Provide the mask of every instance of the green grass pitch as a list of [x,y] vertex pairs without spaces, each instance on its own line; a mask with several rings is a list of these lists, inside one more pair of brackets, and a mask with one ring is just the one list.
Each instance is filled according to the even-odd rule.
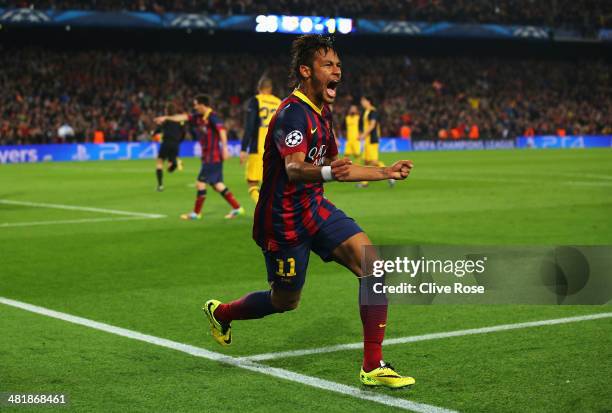
[[[229,208],[218,195],[209,190],[202,221],[184,222],[177,218],[192,208],[198,159],[185,159],[185,171],[165,175],[165,191],[157,194],[153,161],[18,164],[0,166],[0,296],[238,357],[258,354],[358,342],[362,339],[357,302],[357,283],[345,269],[312,257],[302,301],[298,310],[260,320],[234,323],[234,345],[224,350],[211,340],[200,307],[206,298],[234,299],[249,291],[266,288],[263,258],[251,237],[253,205],[247,194],[243,170],[234,158],[225,165],[226,183],[247,209],[247,216],[229,222],[222,218]],[[391,190],[384,181],[359,190],[351,184],[329,183],[326,196],[360,224],[376,244],[462,244],[589,245],[612,244],[612,149],[594,150],[528,150],[383,154],[386,163],[401,157],[415,160],[414,175]],[[383,412],[396,410],[384,405],[302,385],[61,321],[0,304],[0,393],[67,393],[72,411],[268,411]],[[376,390],[372,392],[464,412],[603,412],[612,410],[612,318],[387,346],[384,355],[403,373],[413,375],[418,382],[412,389],[398,391]],[[391,306],[387,338],[607,312],[608,306]],[[361,350],[344,351],[270,360],[262,363],[311,376],[357,387]],[[166,215],[159,219],[141,219],[92,210],[71,210],[2,202],[1,200],[86,207]],[[14,411],[41,411],[21,406]]]

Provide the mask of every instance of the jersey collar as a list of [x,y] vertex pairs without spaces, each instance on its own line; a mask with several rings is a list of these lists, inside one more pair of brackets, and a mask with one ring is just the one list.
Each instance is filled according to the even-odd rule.
[[307,96],[297,89],[293,90],[293,94],[309,106],[317,113],[322,116],[322,107],[320,108],[315,105]]
[[201,115],[204,120],[207,120],[210,114],[212,113],[212,109],[209,109],[205,111],[203,115],[202,113]]

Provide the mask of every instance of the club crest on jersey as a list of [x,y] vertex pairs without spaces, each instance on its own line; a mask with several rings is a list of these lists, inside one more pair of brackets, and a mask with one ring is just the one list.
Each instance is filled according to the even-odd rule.
[[294,130],[287,134],[285,138],[285,142],[288,147],[294,147],[300,144],[303,140],[303,134],[298,130]]

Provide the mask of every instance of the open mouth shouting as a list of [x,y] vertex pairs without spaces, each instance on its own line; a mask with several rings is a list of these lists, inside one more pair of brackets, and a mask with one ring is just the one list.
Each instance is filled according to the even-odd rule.
[[336,80],[332,80],[326,84],[325,93],[326,94],[329,101],[333,101],[335,99],[336,95],[336,89],[338,85],[340,82]]

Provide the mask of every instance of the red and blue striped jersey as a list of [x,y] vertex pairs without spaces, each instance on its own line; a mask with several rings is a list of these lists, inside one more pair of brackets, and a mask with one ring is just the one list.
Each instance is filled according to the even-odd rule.
[[223,121],[215,112],[210,111],[204,114],[197,112],[190,114],[188,120],[191,125],[194,137],[199,140],[201,147],[201,158],[203,163],[214,163],[223,162],[221,148],[220,131],[225,129]]
[[298,245],[314,235],[336,207],[325,198],[322,182],[308,183],[290,182],[286,172],[284,158],[290,154],[300,152],[305,153],[305,162],[318,166],[324,164],[326,158],[337,157],[338,151],[333,131],[331,112],[325,104],[320,110],[303,94],[297,90],[282,102],[270,123],[266,137],[263,161],[263,180],[254,218],[253,238],[262,249],[272,251]]

